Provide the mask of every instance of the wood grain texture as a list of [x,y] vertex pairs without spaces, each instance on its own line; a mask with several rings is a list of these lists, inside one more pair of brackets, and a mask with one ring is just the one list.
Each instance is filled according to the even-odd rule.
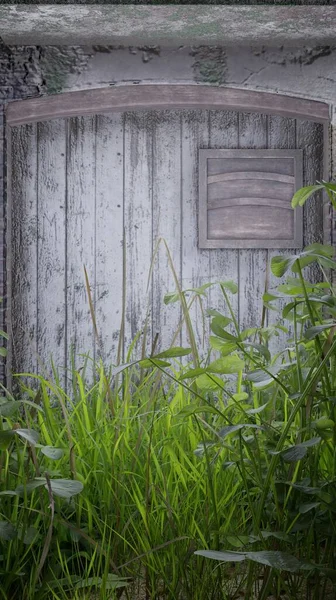
[[126,85],[73,92],[67,92],[49,97],[35,98],[12,102],[7,106],[6,117],[10,125],[16,125],[30,122],[48,120],[52,118],[82,116],[125,110],[174,109],[178,108],[232,110],[255,112],[267,114],[277,114],[289,117],[303,117],[321,122],[329,121],[329,106],[325,103],[273,93],[232,88],[191,84],[146,84],[144,85]]
[[12,328],[9,332],[12,336],[13,361],[12,368],[14,372],[36,373],[38,366],[37,343],[37,246],[36,242],[38,234],[37,209],[38,181],[37,174],[37,128],[35,124],[22,126],[12,130],[12,153],[16,160],[12,164],[11,182],[12,192],[12,241],[11,245],[12,261]]
[[[153,132],[153,117],[149,111],[145,113],[126,113],[125,117],[124,158],[124,221],[126,241],[126,311],[125,334],[125,349],[127,353],[137,333],[147,331],[147,338],[146,351],[151,346],[151,314],[147,314],[151,306],[151,288],[148,289],[148,279],[152,257],[152,154]],[[143,336],[134,347],[133,358],[141,358]]]
[[[239,322],[242,329],[259,325],[261,321],[262,311],[262,296],[265,290],[266,274],[267,254],[266,250],[249,249],[245,250],[239,250]],[[239,113],[239,148],[267,148],[267,119],[266,115],[247,113]]]
[[158,252],[154,262],[153,277],[153,337],[158,336],[157,350],[162,350],[172,345],[180,345],[182,336],[175,337],[181,318],[181,307],[180,302],[164,306],[164,295],[177,289],[171,264],[168,257],[167,250],[163,241],[167,243],[173,267],[180,283],[181,279],[181,255],[182,247],[181,243],[182,225],[181,200],[181,113],[177,112],[167,111],[153,114],[154,123],[153,138],[153,203],[152,207],[153,227],[153,248],[155,248],[158,241],[162,240],[158,248]]
[[[292,149],[296,148],[296,120],[273,115],[268,117],[268,138],[267,142],[268,148],[285,149]],[[296,253],[297,249],[293,248],[286,250],[277,249],[268,251],[268,288],[271,293],[276,290],[277,286],[285,282],[287,278],[287,275],[281,278],[274,277],[270,268],[270,262],[274,256],[284,255],[288,255]],[[281,313],[286,303],[286,300],[278,300],[275,304],[280,312],[271,311],[267,311],[267,325],[273,325],[278,324],[288,326],[289,337],[293,335],[293,330],[289,321],[284,321],[281,317]],[[279,336],[271,339],[269,343],[269,348],[272,354],[285,347],[288,339],[288,335],[285,332],[279,331]]]
[[95,342],[93,332],[93,328],[84,276],[84,266],[86,268],[93,296],[95,283],[95,166],[95,119],[91,117],[82,117],[78,119],[69,119],[67,179],[67,295],[67,337],[68,365],[73,348],[76,353],[76,368],[83,364],[85,359],[79,354],[88,354],[92,359],[95,355]]
[[95,234],[96,240],[96,270],[95,307],[100,342],[97,349],[97,356],[101,357],[106,365],[116,364],[121,326],[122,317],[123,261],[123,211],[124,192],[123,171],[124,163],[123,132],[124,119],[122,114],[118,113],[108,116],[97,116],[96,151],[96,226]]
[[49,377],[51,373],[51,358],[59,372],[60,381],[64,383],[65,375],[66,352],[65,315],[66,306],[65,283],[65,223],[66,201],[66,148],[65,125],[64,120],[56,120],[38,124],[38,143],[37,148],[38,170],[38,186],[37,209],[38,228],[37,247],[37,302],[38,306],[37,319],[37,341],[38,353],[42,362],[38,370]]
[[[209,111],[183,111],[182,116],[181,142],[182,146],[181,162],[182,180],[181,198],[182,210],[182,288],[186,289],[200,286],[210,282],[210,250],[198,248],[198,219],[199,201],[198,178],[198,160],[199,148],[207,148],[209,144]],[[201,358],[208,352],[209,318],[204,314],[208,307],[209,298],[208,294],[194,302],[190,310],[194,333]],[[191,344],[185,326],[182,331],[182,346],[187,347]]]
[[[323,141],[323,126],[318,124],[298,119],[296,129],[296,141],[297,147],[303,148],[303,182],[305,186],[314,184],[323,178],[323,164],[321,160],[324,146]],[[323,197],[322,193],[317,193],[304,205],[303,221],[304,247],[316,242],[323,243],[323,232],[324,226],[323,219],[324,215],[323,206]],[[316,264],[305,268],[304,273],[308,280],[314,281],[320,281],[322,275],[320,269]]]
[[[218,282],[223,281],[232,280],[238,284],[239,274],[238,251],[236,248],[230,249],[222,249],[210,250],[210,279],[212,283],[217,283],[217,285],[210,288],[210,307],[219,311],[226,315],[229,314],[228,308],[220,288]],[[210,147],[214,149],[219,148],[238,148],[238,113],[235,111],[210,111]],[[237,317],[239,317],[239,309],[238,294],[230,296],[232,307]]]

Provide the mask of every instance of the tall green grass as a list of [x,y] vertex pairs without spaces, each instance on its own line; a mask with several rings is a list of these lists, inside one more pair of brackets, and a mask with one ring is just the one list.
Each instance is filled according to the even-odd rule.
[[[294,257],[274,257],[271,267],[275,276],[289,275],[287,283],[265,293],[264,309],[276,310],[279,299],[284,306],[282,316],[290,325],[294,335],[287,334],[286,346],[271,357],[268,341],[278,330],[265,324],[242,331],[229,301],[237,289],[233,282],[219,283],[229,317],[211,309],[210,350],[206,359],[199,358],[189,309],[206,291],[206,286],[187,295],[176,282],[176,292],[166,300],[181,302],[182,323],[189,335],[190,349],[175,348],[108,369],[101,363],[94,364],[95,380],[90,382],[92,367],[88,359],[80,370],[73,369],[66,393],[56,373],[52,380],[37,375],[17,376],[21,391],[13,398],[5,389],[0,404],[0,599],[12,600],[117,599],[134,600],[139,585],[143,599],[220,600],[277,598],[322,600],[335,597],[336,422],[336,301],[333,285],[326,279],[326,272],[335,268],[332,248],[316,244]],[[320,266],[321,283],[305,282],[305,267],[314,262]]]

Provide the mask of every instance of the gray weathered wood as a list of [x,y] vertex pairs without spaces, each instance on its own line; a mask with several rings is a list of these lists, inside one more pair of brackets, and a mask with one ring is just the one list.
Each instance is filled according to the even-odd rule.
[[[181,315],[180,304],[164,306],[163,294],[176,288],[165,249],[161,246],[150,280],[149,275],[153,252],[158,236],[165,238],[183,289],[196,287],[208,282],[233,280],[239,283],[239,295],[231,296],[233,308],[242,327],[260,325],[267,259],[276,254],[291,253],[291,249],[273,251],[274,240],[268,239],[269,250],[237,249],[241,239],[233,240],[233,248],[201,249],[198,245],[198,156],[200,148],[236,150],[240,148],[275,148],[276,152],[303,147],[305,183],[312,183],[321,176],[321,125],[305,121],[298,122],[298,134],[295,140],[296,120],[249,113],[239,115],[237,111],[184,110],[129,113],[51,121],[38,126],[38,135],[34,124],[13,129],[10,220],[12,218],[8,267],[12,274],[9,290],[12,299],[9,308],[13,315],[13,366],[15,370],[43,370],[37,359],[37,350],[44,364],[48,366],[50,353],[59,367],[69,366],[71,344],[75,345],[78,368],[83,362],[79,352],[89,353],[93,359],[102,356],[106,364],[116,363],[122,307],[123,276],[125,271],[127,283],[125,299],[126,316],[124,345],[126,353],[135,337],[148,324],[145,352],[149,353],[157,333],[160,339],[156,350],[166,348],[171,344]],[[307,205],[305,221],[305,237],[307,241],[321,240],[322,207],[316,201]],[[208,352],[209,317],[205,319],[205,338],[201,308],[195,304],[191,311],[197,343],[202,357]],[[249,172],[250,156],[245,165],[233,158],[233,163],[214,158],[209,163],[209,177],[228,175],[234,166],[242,174]],[[95,343],[83,271],[84,264],[88,271],[101,343]],[[218,285],[209,289],[209,299],[204,306],[229,314]],[[274,206],[261,206],[276,223],[280,222],[281,193],[275,195]],[[235,204],[250,202],[248,190],[239,198],[243,186],[229,190]],[[293,174],[290,160],[279,173],[286,178],[280,185],[287,185]],[[143,348],[141,338],[133,348],[133,358],[140,358]],[[189,345],[185,327],[174,343]],[[267,164],[266,172],[273,174],[279,154]],[[277,350],[284,337],[269,344],[272,350]],[[230,229],[230,221],[226,215],[220,226]],[[235,205],[232,209],[232,227],[237,222]],[[270,312],[267,323],[279,322]],[[123,244],[125,230],[126,260],[124,265]],[[279,283],[270,275],[270,286]],[[217,186],[223,183],[214,180],[209,186]],[[232,200],[220,198],[224,204]]]
[[[268,148],[291,149],[296,149],[296,120],[290,119],[274,115],[268,117]],[[268,288],[270,292],[275,291],[278,285],[286,281],[287,275],[281,278],[274,277],[270,268],[270,262],[274,256],[293,254],[298,251],[294,248],[286,250],[268,250]],[[279,300],[274,304],[280,312],[270,311],[267,312],[267,321],[268,325],[273,325],[277,324],[287,326],[289,333],[289,337],[293,335],[293,331],[290,322],[285,322],[281,317],[281,312],[286,304],[286,300]],[[271,338],[269,344],[269,348],[272,354],[285,347],[288,342],[288,336],[284,331],[278,330],[279,336]]]
[[[182,208],[182,289],[188,289],[200,286],[210,282],[210,250],[198,248],[198,213],[199,201],[198,178],[198,158],[199,148],[207,148],[209,144],[209,111],[183,111],[181,136],[182,152],[181,158],[182,180],[181,198]],[[194,302],[189,311],[192,323],[193,330],[200,356],[204,356],[208,350],[209,320],[205,313],[208,307],[208,295],[201,296]],[[182,330],[182,346],[187,347],[191,343],[185,327]]]
[[[67,233],[66,251],[67,265],[66,283],[67,287],[67,338],[68,362],[71,357],[72,350],[75,348],[77,368],[83,364],[85,359],[79,354],[89,354],[92,359],[95,355],[95,344],[93,328],[84,276],[84,266],[86,268],[93,296],[95,285],[95,191],[95,119],[91,117],[82,117],[78,119],[70,119],[69,126],[67,176]],[[91,372],[89,363],[87,374]]]
[[[247,249],[249,250],[239,250],[239,317],[240,327],[243,329],[260,325],[262,314],[262,297],[265,288],[267,256],[267,250]],[[267,119],[266,115],[247,113],[239,113],[239,148],[243,149],[250,148],[266,148],[267,144]]]
[[96,246],[96,275],[95,306],[98,330],[100,338],[97,355],[101,357],[106,365],[117,362],[117,356],[119,345],[119,338],[121,331],[123,308],[122,304],[123,298],[123,216],[124,212],[123,201],[124,188],[123,175],[123,115],[117,113],[109,116],[97,116],[96,161],[96,224],[95,228]]
[[273,93],[232,88],[226,88],[188,84],[148,84],[143,85],[127,85],[74,92],[67,92],[57,95],[11,102],[7,108],[7,120],[10,125],[14,125],[63,117],[85,116],[114,111],[160,109],[193,108],[224,110],[236,110],[305,118],[320,122],[329,121],[329,106],[325,103]]
[[[173,269],[179,281],[181,281],[181,245],[182,225],[181,202],[181,113],[169,111],[167,112],[153,113],[154,124],[153,139],[153,203],[152,207],[153,229],[153,249],[161,239],[158,248],[157,257],[154,257],[153,278],[153,339],[158,335],[157,349],[163,350],[171,346],[175,338],[175,344],[180,345],[181,336],[174,337],[178,330],[181,318],[181,308],[180,301],[165,307],[164,302],[164,294],[177,290],[173,273]],[[164,242],[167,243],[171,261],[169,259],[167,249]]]
[[37,342],[38,353],[43,364],[39,365],[39,371],[50,376],[51,364],[51,358],[59,369],[60,381],[64,383],[66,358],[65,308],[66,301],[65,290],[65,249],[66,175],[66,148],[65,125],[64,119],[38,124],[38,141],[37,148],[38,170],[37,221]]
[[[146,331],[147,340],[146,351],[150,348],[151,334],[151,316],[150,311],[152,302],[151,287],[148,288],[148,280],[152,257],[152,154],[153,132],[153,118],[150,112],[144,113],[125,113],[124,152],[124,221],[126,241],[126,311],[125,334],[125,351],[128,352],[132,342],[138,333]],[[142,350],[143,335],[134,348],[133,357],[140,358]]]
[[12,335],[13,361],[12,367],[14,372],[36,373],[38,366],[37,343],[37,229],[37,195],[38,191],[37,176],[37,125],[33,124],[23,126],[13,129],[12,134],[15,162],[12,163],[12,221],[12,241],[10,250],[12,254],[12,313],[13,319],[9,333]]
[[[210,307],[219,311],[226,315],[229,315],[229,310],[227,306],[218,282],[223,281],[232,280],[237,284],[239,277],[239,270],[237,245],[233,245],[231,249],[218,249],[210,251],[210,281],[218,284],[210,288]],[[210,111],[210,148],[214,149],[219,148],[238,149],[238,113],[235,111]],[[239,308],[238,295],[233,295],[229,294],[233,310],[237,318],[239,317]]]
[[[323,178],[323,165],[321,159],[323,155],[323,126],[298,119],[296,127],[296,141],[297,147],[303,148],[303,179],[304,185],[312,185]],[[322,193],[317,193],[307,202],[304,208],[304,217],[303,221],[304,237],[304,245],[306,246],[316,242],[323,243],[324,236],[323,231],[324,226],[323,219],[323,197]],[[306,268],[304,272],[305,276],[312,280],[321,280],[321,273],[320,269],[316,264]]]

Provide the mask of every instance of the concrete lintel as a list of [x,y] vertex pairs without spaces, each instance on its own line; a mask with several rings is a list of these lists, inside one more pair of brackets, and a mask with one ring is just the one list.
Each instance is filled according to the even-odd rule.
[[334,44],[336,40],[336,6],[240,6],[168,5],[159,6],[137,5],[27,5],[0,6],[0,35],[5,43],[11,45],[90,45],[94,44],[109,45],[227,45],[238,44],[242,45],[261,44]]

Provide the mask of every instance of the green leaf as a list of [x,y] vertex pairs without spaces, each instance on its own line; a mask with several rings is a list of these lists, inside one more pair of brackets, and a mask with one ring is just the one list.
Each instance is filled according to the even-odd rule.
[[320,502],[314,502],[312,503],[305,503],[301,505],[300,504],[299,510],[300,514],[305,514],[318,507],[319,505],[320,507]]
[[244,361],[237,356],[227,356],[218,359],[214,361],[209,365],[207,369],[209,373],[226,374],[233,374],[241,372],[244,368],[245,364]]
[[0,347],[0,356],[5,357],[7,356],[7,349],[4,347]]
[[18,495],[23,496],[25,493],[29,495],[31,493],[36,489],[45,485],[46,484],[46,480],[44,477],[40,477],[26,482],[25,483],[18,486],[17,487],[15,491]]
[[212,336],[210,336],[209,339],[210,344],[213,349],[221,352],[222,356],[226,356],[230,354],[237,349],[237,343],[233,342],[226,341],[218,337]]
[[238,286],[234,281],[230,280],[228,281],[223,281],[219,282],[220,286],[226,290],[230,291],[232,294],[236,294],[238,291]]
[[285,462],[296,462],[302,459],[306,454],[308,448],[318,444],[321,440],[321,437],[316,437],[296,445],[294,445],[284,450],[277,452],[271,451],[270,454],[280,454]]
[[146,359],[139,361],[139,364],[140,368],[147,368],[145,369],[157,367],[162,367],[162,368],[171,366],[171,363],[159,359],[151,358],[150,359]]
[[218,388],[222,389],[224,385],[224,382],[219,378],[214,375],[208,376],[211,374],[204,374],[196,378],[196,384],[199,389],[203,391],[218,391]]
[[246,379],[254,384],[255,387],[262,387],[270,384],[274,382],[272,375],[276,376],[279,372],[280,368],[275,366],[271,366],[267,368],[268,373],[261,369],[258,369],[247,374]]
[[5,521],[0,521],[0,539],[7,541],[12,541],[10,540],[16,539],[15,538],[17,534],[15,527],[9,522]]
[[51,479],[50,483],[53,494],[60,497],[68,499],[82,492],[83,488],[84,488],[83,484],[79,481],[75,480],[59,479]]
[[61,458],[64,454],[65,453],[64,449],[60,448],[56,448],[51,446],[44,446],[41,448],[41,452],[47,457],[53,460],[57,460]]
[[238,341],[238,338],[235,337],[226,331],[223,327],[223,318],[222,316],[220,317],[214,317],[211,323],[211,329],[214,334],[221,338],[231,341]]
[[268,402],[256,408],[250,409],[246,411],[247,414],[251,414],[252,415],[261,413],[268,405]]
[[266,361],[270,361],[271,359],[271,355],[266,345],[261,344],[257,344],[248,342],[244,342],[243,345],[246,347],[250,347],[254,349],[266,359]]
[[179,416],[187,417],[192,415],[195,414],[205,413],[218,414],[218,412],[215,408],[210,405],[206,405],[200,406],[192,404],[186,406],[180,411],[178,412]]
[[169,358],[173,358],[185,356],[190,354],[191,352],[191,348],[190,348],[173,347],[156,355],[153,357],[154,359]]
[[181,374],[179,378],[181,380],[190,378],[197,377],[205,373],[206,371],[206,369],[202,368],[195,368],[197,369],[193,369],[186,371],[187,372]]
[[315,193],[325,187],[321,184],[318,185],[315,185],[307,186],[300,188],[294,195],[291,202],[292,208],[296,208],[298,206],[303,206],[306,201]]
[[30,444],[35,445],[38,443],[39,437],[39,433],[31,429],[16,429],[15,432],[18,436],[29,442]]
[[0,431],[0,448],[2,449],[6,449],[9,445],[11,441],[15,435],[15,430],[3,430],[5,431]]
[[243,562],[246,558],[246,554],[235,552],[226,551],[224,552],[218,551],[204,550],[195,551],[195,554],[201,556],[212,559],[217,560],[224,562]]
[[311,340],[313,339],[322,332],[336,326],[335,322],[327,324],[315,326],[309,328],[305,331],[304,336],[307,340]]
[[174,303],[180,300],[180,296],[178,292],[170,292],[172,293],[167,293],[164,297],[164,304],[167,305],[173,303]]
[[19,409],[19,402],[15,401],[8,401],[0,405],[0,416],[6,418],[10,417],[16,413]]
[[3,330],[0,330],[0,336],[6,339],[7,341],[9,338],[9,337],[7,333]]
[[292,255],[290,256],[276,256],[271,259],[271,270],[274,276],[281,278],[294,264],[298,257],[297,255]]
[[196,551],[195,554],[224,562],[240,562],[247,559],[279,570],[283,570],[291,572],[296,572],[303,569],[306,570],[310,570],[314,568],[314,565],[298,560],[293,556],[283,552],[277,551],[241,552],[230,552],[226,551],[222,552],[218,551],[200,550],[202,551]]

